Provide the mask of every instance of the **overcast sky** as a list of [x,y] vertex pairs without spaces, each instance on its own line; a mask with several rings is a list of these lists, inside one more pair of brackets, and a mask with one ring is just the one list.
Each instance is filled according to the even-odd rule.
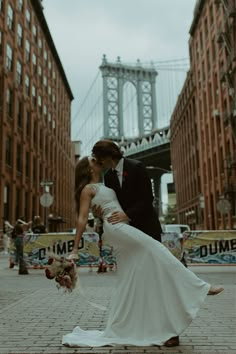
[[134,63],[139,59],[143,62],[183,58],[189,58],[188,51],[189,30],[193,17],[193,12],[196,0],[43,0],[44,12],[50,31],[75,98],[72,104],[72,118],[82,102],[100,66],[103,54],[107,55],[108,61],[114,62],[119,55],[122,61]]
[[[124,63],[135,63],[139,58],[142,63],[146,62],[177,59],[189,57],[188,47],[189,31],[193,18],[193,13],[196,0],[43,0],[44,14],[75,99],[72,104],[72,120],[77,117],[77,113],[89,89],[99,70],[104,53],[109,61],[114,63],[119,55]],[[168,203],[164,197],[163,202]],[[168,175],[164,179],[168,181]]]

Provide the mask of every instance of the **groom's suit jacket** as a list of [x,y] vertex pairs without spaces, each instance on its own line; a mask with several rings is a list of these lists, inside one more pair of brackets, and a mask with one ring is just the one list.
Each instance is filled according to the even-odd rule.
[[153,200],[152,188],[150,179],[144,165],[140,161],[124,158],[122,181],[122,187],[116,186],[111,168],[107,171],[104,177],[104,181],[106,186],[115,190],[118,199],[124,211],[130,219],[130,225],[131,225],[141,230],[155,239],[161,242],[161,237],[162,229],[158,217],[152,204]]

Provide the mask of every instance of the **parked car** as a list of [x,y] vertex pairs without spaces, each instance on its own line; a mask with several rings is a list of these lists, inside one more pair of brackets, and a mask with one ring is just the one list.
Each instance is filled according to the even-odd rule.
[[[189,231],[190,231],[190,227],[188,225],[180,224],[164,224],[166,225],[162,225],[163,234],[162,235],[162,243],[166,244],[166,245],[175,256],[187,267],[187,264],[185,258],[185,254],[183,246],[184,239],[183,236],[184,232]],[[170,248],[170,242],[171,238],[174,246]]]
[[183,237],[183,233],[186,231],[191,231],[189,226],[188,225],[180,224],[166,224],[162,225],[162,228],[164,232],[174,232],[179,234],[182,239]]

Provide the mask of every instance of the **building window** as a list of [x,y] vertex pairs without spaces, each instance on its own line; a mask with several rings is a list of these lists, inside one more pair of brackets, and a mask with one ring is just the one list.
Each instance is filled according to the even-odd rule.
[[13,65],[13,52],[11,47],[8,43],[7,45],[6,60],[6,66],[9,71],[12,71]]
[[209,19],[210,17],[210,24],[213,25],[214,23],[213,7],[211,4],[210,8],[209,13],[210,11]]
[[23,41],[23,30],[21,24],[18,23],[17,28],[17,44],[22,47]]
[[46,48],[44,51],[44,59],[46,62],[48,58],[48,54]]
[[38,127],[36,121],[34,123],[33,139],[35,145],[37,146],[38,144]]
[[18,85],[19,83],[19,86],[22,82],[22,66],[20,61],[18,59],[17,61],[17,66],[16,79]]
[[33,164],[33,181],[36,181],[37,173],[37,162],[35,158],[34,157]]
[[52,93],[52,91],[51,86],[49,84],[48,89],[48,93],[50,97]]
[[0,11],[4,10],[3,9],[3,0],[0,0]]
[[0,30],[0,54],[2,54],[2,33]]
[[202,78],[204,82],[206,78],[205,71],[205,64],[203,60],[202,62]]
[[25,173],[26,177],[29,177],[30,167],[30,156],[29,151],[26,151],[26,156],[25,169]]
[[40,95],[38,97],[38,102],[39,112],[42,113],[42,99]]
[[44,75],[43,80],[44,86],[47,87],[47,77],[45,76]]
[[10,212],[9,214],[10,208],[10,189],[9,185],[5,185],[4,188],[4,218],[5,220],[9,220],[10,218]]
[[33,34],[34,42],[37,43],[37,27],[34,25],[33,24],[33,29],[32,30]]
[[18,100],[17,109],[17,124],[19,128],[22,128],[23,124],[23,106],[22,101]]
[[201,31],[200,33],[200,45],[201,51],[203,48],[203,35]]
[[26,22],[29,29],[31,25],[31,15],[29,9],[26,9]]
[[214,62],[215,62],[217,58],[216,57],[216,48],[215,39],[213,39],[212,42],[212,57]]
[[29,192],[25,192],[25,202],[24,206],[25,206],[24,210],[24,214],[27,219],[28,219],[29,211]]
[[42,40],[40,37],[38,41],[38,45],[40,53],[41,55],[42,52]]
[[44,109],[43,109],[45,117],[46,119],[47,113],[47,105],[44,104]]
[[211,63],[210,52],[211,51],[207,50],[207,69],[209,73],[211,69]]
[[207,17],[204,22],[205,32],[204,30],[205,34],[205,38],[207,39],[208,35],[208,22]]
[[34,106],[36,106],[37,102],[36,93],[36,88],[33,84],[32,89],[32,97]]
[[7,113],[8,117],[12,118],[13,104],[13,95],[12,90],[8,88],[6,92],[7,97],[6,97]]
[[39,64],[38,69],[38,74],[40,82],[42,83],[42,68]]
[[21,144],[17,144],[16,160],[16,168],[18,172],[21,172],[22,162],[22,153]]
[[20,217],[20,197],[21,191],[18,187],[16,190],[16,199],[15,208],[15,212],[16,218]]
[[40,150],[42,150],[44,145],[43,142],[43,130],[41,127],[40,132],[39,140]]
[[24,10],[23,9],[23,0],[18,0],[17,5],[17,9],[20,11]]
[[31,116],[29,111],[27,111],[26,114],[26,135],[29,136],[30,134],[30,124]]
[[12,140],[10,136],[7,136],[6,139],[6,153],[5,157],[6,163],[9,167],[10,166],[12,165]]
[[37,58],[34,52],[32,56],[33,70],[34,74],[37,74]]
[[7,18],[7,25],[9,29],[13,30],[13,9],[11,5],[9,4],[8,3]]
[[30,80],[28,75],[26,73],[25,78],[25,93],[29,98],[30,94]]
[[41,163],[40,162],[39,169],[39,180],[42,181],[43,179],[43,167]]
[[25,51],[26,61],[29,62],[30,60],[30,44],[29,40],[26,40],[25,47]]

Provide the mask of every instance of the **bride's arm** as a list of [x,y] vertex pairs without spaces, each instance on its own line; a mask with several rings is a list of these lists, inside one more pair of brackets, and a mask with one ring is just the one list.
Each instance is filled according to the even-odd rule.
[[91,203],[91,201],[94,195],[94,191],[89,188],[90,187],[86,187],[82,190],[80,198],[80,205],[79,214],[77,219],[76,232],[72,254],[78,254],[78,249],[79,245],[82,235],[85,230],[88,219],[89,212]]

